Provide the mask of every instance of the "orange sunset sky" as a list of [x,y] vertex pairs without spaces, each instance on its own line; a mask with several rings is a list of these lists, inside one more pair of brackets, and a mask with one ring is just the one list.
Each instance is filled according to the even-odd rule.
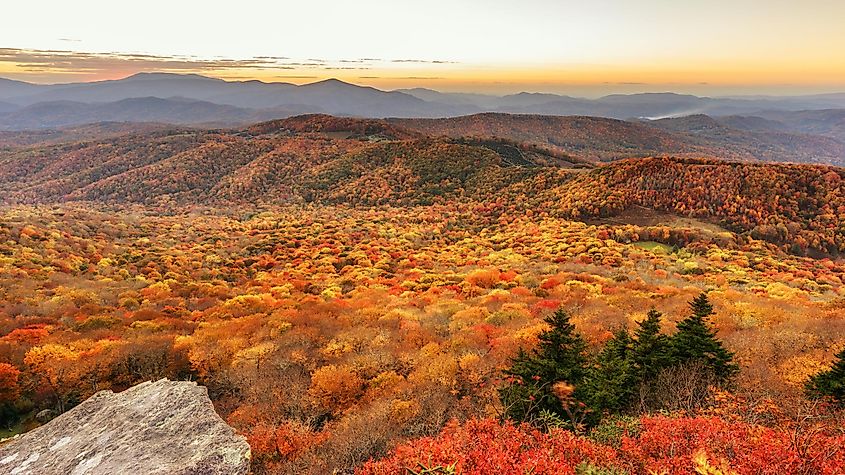
[[205,1],[150,0],[123,5],[117,1],[82,1],[13,2],[4,6],[0,42],[0,77],[43,83],[71,82],[121,78],[141,71],[196,73],[226,79],[307,83],[331,77],[384,89],[425,87],[446,91],[497,93],[536,91],[592,96],[616,92],[670,91],[714,95],[747,94],[797,94],[845,91],[845,0],[764,1],[748,0],[595,0],[588,2],[541,0],[503,1],[499,0],[359,1],[314,0],[309,2]]

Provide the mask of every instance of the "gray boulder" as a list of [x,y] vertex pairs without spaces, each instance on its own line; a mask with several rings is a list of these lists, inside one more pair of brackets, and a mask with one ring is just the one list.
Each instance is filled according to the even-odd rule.
[[78,406],[40,427],[0,444],[0,473],[14,475],[170,474],[188,475],[232,475],[245,474],[249,471],[250,449],[244,438],[233,431],[216,413],[205,388],[190,382],[176,382],[163,379],[156,382],[145,382],[119,393],[100,391]]

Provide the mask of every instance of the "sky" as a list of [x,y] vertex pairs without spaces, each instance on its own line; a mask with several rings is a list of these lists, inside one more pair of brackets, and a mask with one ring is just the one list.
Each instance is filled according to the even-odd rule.
[[384,89],[424,87],[445,91],[501,94],[523,91],[561,93],[588,97],[614,93],[670,91],[703,95],[797,94],[845,91],[845,0],[425,0],[354,0],[240,1],[148,0],[128,3],[100,0],[4,1],[0,23],[0,77],[43,83],[74,82],[121,78],[142,71],[197,73],[230,80],[307,83],[331,77]]

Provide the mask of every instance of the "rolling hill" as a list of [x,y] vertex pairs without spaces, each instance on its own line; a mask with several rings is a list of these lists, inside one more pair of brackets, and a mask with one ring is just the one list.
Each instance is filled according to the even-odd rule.
[[0,114],[11,112],[19,108],[19,106],[6,102],[4,102],[0,101]]
[[151,133],[155,131],[168,130],[173,131],[186,129],[169,124],[136,122],[100,122],[96,123],[58,128],[20,131],[0,131],[0,149],[12,149],[77,142],[99,140],[127,135]]
[[476,94],[444,93],[427,89],[402,89],[401,91],[423,99],[445,103],[457,103],[475,107],[485,112],[504,112],[526,114],[557,115],[586,115],[621,119],[638,118],[655,119],[700,114],[725,116],[730,115],[758,115],[766,111],[794,111],[845,108],[845,94],[831,94],[800,96],[760,96],[704,97],[666,92],[660,93],[614,94],[593,99],[546,93],[532,93],[524,92],[500,97]]
[[704,153],[698,147],[686,145],[668,133],[637,123],[613,119],[574,116],[570,117],[527,115],[516,115],[497,113],[483,113],[474,115],[443,119],[398,119],[391,122],[428,135],[457,138],[466,137],[495,137],[547,147],[566,154],[586,159],[604,161],[637,156],[668,154]]
[[767,111],[760,114],[762,118],[775,122],[776,124],[780,124],[788,130],[831,137],[841,141],[845,141],[845,108],[839,109],[812,110],[796,111]]
[[475,115],[441,119],[398,119],[394,123],[431,135],[454,137],[496,137],[550,148],[561,153],[584,159],[604,161],[653,155],[698,156],[713,156],[728,159],[810,163],[845,164],[845,144],[829,137],[805,134],[768,131],[750,131],[733,128],[705,115],[650,121],[628,121],[591,117],[570,117],[484,113]]
[[794,253],[808,249],[833,254],[845,253],[845,229],[842,224],[845,213],[845,170],[837,167],[788,164],[739,163],[708,159],[645,158],[620,161],[577,176],[561,186],[544,191],[538,201],[555,203],[557,213],[563,216],[586,218],[624,215],[638,206],[718,222],[734,231],[791,248]]
[[[845,164],[845,143],[828,136],[797,132],[787,132],[788,127],[779,125],[765,119],[733,116],[725,119],[716,119],[702,114],[684,117],[660,119],[646,123],[659,129],[679,135],[679,140],[691,145],[696,145],[712,150],[711,155],[744,160],[808,163],[823,163],[841,166]],[[732,123],[739,127],[731,127]]]
[[24,203],[89,200],[115,203],[172,204],[190,205],[195,204],[339,202],[350,204],[417,204],[471,196],[477,199],[526,175],[540,173],[537,167],[516,167],[489,147],[469,145],[429,139],[380,121],[355,120],[322,116],[307,116],[261,124],[231,132],[201,131],[158,132],[8,152],[0,156],[0,188],[7,203]]
[[174,124],[192,124],[223,125],[242,124],[279,117],[285,117],[298,114],[303,111],[279,108],[255,110],[183,98],[173,98],[139,97],[104,103],[87,103],[66,101],[42,102],[15,110],[0,116],[0,130],[36,130],[104,122],[162,122]]
[[722,116],[713,117],[722,125],[736,129],[759,132],[785,132],[830,137],[841,142],[845,141],[845,109],[825,109],[823,110],[782,111],[762,111],[753,116],[742,115]]
[[[639,158],[618,161],[593,168],[516,142],[433,137],[406,129],[400,121],[362,120],[318,115],[279,120],[230,131],[220,130],[159,129],[86,141],[21,148],[0,153],[0,194],[5,204],[92,201],[111,204],[135,204],[178,209],[193,206],[242,206],[319,203],[349,206],[409,206],[464,201],[519,213],[535,211],[585,220],[621,216],[639,207],[721,223],[739,233],[790,247],[791,252],[845,253],[843,170],[827,166],[728,162],[714,159],[672,158]],[[634,130],[652,131],[655,143],[643,142],[644,146],[672,146],[659,140],[666,132],[640,124],[622,123]]]
[[0,101],[14,102],[8,100],[14,98],[20,98],[35,94],[46,89],[45,86],[28,83],[4,78],[0,78]]

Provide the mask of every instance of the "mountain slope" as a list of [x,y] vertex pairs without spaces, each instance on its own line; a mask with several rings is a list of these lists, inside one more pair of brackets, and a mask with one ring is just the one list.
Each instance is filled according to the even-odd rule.
[[845,108],[839,109],[812,110],[798,111],[767,111],[759,114],[762,118],[782,124],[788,130],[810,134],[824,135],[845,142]]
[[320,112],[314,108],[299,106],[280,107],[261,109],[250,109],[183,98],[172,98],[140,97],[105,103],[85,103],[65,101],[39,103],[18,109],[5,114],[0,114],[0,130],[34,130],[91,124],[106,122],[154,122],[187,125],[226,126],[242,125],[271,119],[288,117],[306,112]]
[[[714,159],[650,158],[622,160],[593,169],[564,167],[561,160],[521,160],[511,153],[516,145],[501,146],[494,140],[463,140],[426,137],[397,127],[395,122],[317,116],[295,117],[231,131],[161,130],[90,141],[0,152],[0,198],[4,204],[94,201],[115,204],[135,203],[181,210],[191,206],[242,206],[319,203],[353,206],[400,206],[463,202],[477,203],[485,209],[521,213],[536,212],[586,220],[614,216],[623,218],[640,207],[721,223],[738,233],[782,245],[797,253],[810,252],[833,254],[845,252],[845,169],[825,166],[728,162]],[[523,158],[535,153],[526,147]],[[626,123],[635,129],[646,126]]]
[[528,174],[537,174],[539,169],[514,168],[489,148],[422,139],[374,141],[358,138],[329,138],[320,133],[307,132],[290,136],[273,133],[264,136],[197,132],[168,135],[152,135],[147,141],[139,137],[8,153],[0,159],[0,188],[7,202],[37,202],[89,200],[113,203],[176,204],[282,202],[325,202],[355,204],[427,204],[438,200],[474,196],[480,199],[493,189],[502,188]]
[[100,140],[127,135],[147,134],[158,131],[168,131],[175,132],[183,129],[169,124],[136,122],[98,122],[89,124],[52,129],[17,131],[0,131],[0,148],[13,149],[27,147],[52,145],[84,141]]
[[763,96],[707,97],[670,93],[613,94],[595,99],[582,98],[556,94],[524,92],[500,97],[475,94],[445,93],[424,89],[408,89],[403,91],[426,100],[447,103],[457,103],[476,106],[480,111],[551,115],[580,115],[606,117],[619,119],[640,118],[656,119],[701,114],[725,116],[758,114],[767,111],[791,111],[845,108],[845,94],[832,94],[808,96]]
[[426,101],[447,104],[460,104],[469,106],[473,108],[479,108],[478,112],[483,108],[488,108],[495,107],[500,99],[498,96],[474,93],[446,93],[430,89],[422,88],[413,88],[409,89],[398,89],[395,91],[413,96]]
[[0,114],[11,112],[19,108],[19,106],[6,102],[4,102],[0,101]]
[[[725,120],[714,119],[704,114],[684,117],[663,119],[646,122],[646,124],[678,135],[685,143],[701,146],[713,150],[713,154],[721,157],[745,160],[776,161],[785,161],[803,163],[823,163],[841,166],[845,164],[845,144],[830,137],[800,133],[791,133],[775,130],[777,125],[762,118],[753,122],[748,119],[742,120],[735,116]],[[731,122],[745,127],[745,130],[728,126]],[[751,127],[764,130],[746,130]]]
[[268,88],[281,90],[296,87],[292,84],[282,83],[257,85],[252,83],[230,82],[193,74],[139,73],[122,79],[80,83],[62,84],[38,87],[16,95],[14,102],[27,105],[43,102],[68,101],[89,103],[94,102],[113,102],[131,98],[146,97],[156,97],[160,98],[179,97],[209,101],[218,96],[237,91],[246,92]]
[[46,128],[51,128],[100,122],[165,122],[177,124],[197,123],[218,121],[222,123],[243,122],[255,117],[251,111],[230,106],[219,105],[208,102],[180,99],[162,99],[150,97],[126,99],[115,102],[90,104],[86,103],[65,101],[40,103],[0,116],[0,129],[13,130],[28,130]]
[[733,129],[707,116],[702,115],[653,121],[627,121],[590,117],[515,115],[496,113],[484,113],[453,118],[396,120],[394,123],[428,134],[455,137],[496,137],[546,147],[581,159],[605,161],[654,155],[694,156],[715,156],[725,159],[845,164],[845,145],[831,138],[815,135],[774,132],[755,132]]
[[682,143],[670,134],[641,124],[612,119],[589,117],[572,117],[504,114],[498,113],[483,113],[467,116],[443,119],[418,119],[396,120],[391,122],[428,135],[454,137],[496,137],[548,147],[559,152],[584,159],[605,160],[647,155],[697,153],[699,148]]
[[581,175],[562,186],[544,191],[540,201],[556,203],[558,213],[565,216],[586,218],[590,217],[623,215],[637,206],[717,221],[735,231],[781,245],[797,253],[807,250],[836,254],[845,252],[845,169],[835,167],[788,164],[756,164],[729,162],[709,159],[645,158],[620,161]]
[[260,135],[278,133],[309,133],[322,134],[327,137],[338,138],[358,137],[371,139],[376,138],[396,140],[422,138],[421,134],[396,126],[388,121],[377,119],[366,119],[342,117],[336,117],[324,114],[308,114],[283,119],[254,124],[245,130],[253,135]]
[[351,115],[369,117],[435,117],[461,113],[464,109],[458,106],[447,105],[428,102],[410,95],[399,92],[386,92],[374,88],[358,86],[333,79],[303,85],[280,96],[279,103],[302,104],[317,106],[328,112],[337,115]]
[[49,88],[49,86],[43,86],[4,78],[0,78],[0,100],[8,102],[13,102],[10,99],[22,96],[31,95]]

